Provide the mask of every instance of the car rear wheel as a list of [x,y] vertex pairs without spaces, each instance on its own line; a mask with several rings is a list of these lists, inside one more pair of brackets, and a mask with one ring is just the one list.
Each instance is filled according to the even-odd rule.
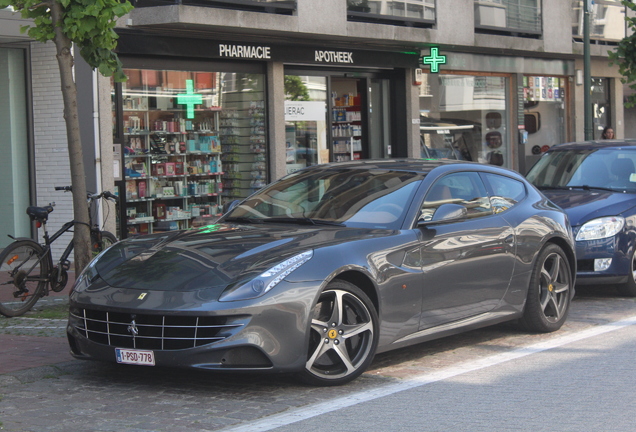
[[345,281],[335,280],[328,284],[312,311],[308,355],[304,371],[301,374],[301,378],[309,384],[325,386],[345,384],[362,374],[370,364],[374,356],[378,339],[378,317],[374,305],[366,294],[356,286]]
[[567,317],[573,288],[570,264],[563,250],[555,244],[549,244],[541,251],[535,265],[528,290],[527,299],[523,317],[521,321],[525,328],[533,332],[551,332],[560,329]]
[[630,274],[627,281],[623,284],[617,285],[617,289],[622,296],[631,297],[636,297],[636,249],[632,255],[630,270]]

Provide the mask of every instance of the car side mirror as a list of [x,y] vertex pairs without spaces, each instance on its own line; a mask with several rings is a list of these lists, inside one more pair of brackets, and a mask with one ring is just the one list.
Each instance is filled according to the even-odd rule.
[[237,200],[233,200],[225,204],[223,208],[223,214],[226,214],[236,207],[237,207],[241,200],[235,199]]
[[458,204],[446,203],[448,204],[443,204],[439,207],[437,209],[430,220],[426,221],[419,221],[417,226],[423,226],[442,223],[462,220],[466,218],[468,213],[467,209],[463,206]]

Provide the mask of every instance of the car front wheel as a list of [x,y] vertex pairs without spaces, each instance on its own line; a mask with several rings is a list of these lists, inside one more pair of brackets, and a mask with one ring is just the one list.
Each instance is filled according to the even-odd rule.
[[622,296],[629,297],[636,297],[636,249],[632,255],[630,269],[630,273],[628,276],[628,280],[623,284],[617,285],[617,289]]
[[567,317],[573,288],[570,264],[563,250],[555,244],[549,244],[541,251],[535,265],[528,290],[527,299],[521,323],[531,332],[551,332],[560,329]]
[[378,339],[378,317],[374,305],[366,294],[356,286],[345,281],[335,280],[328,284],[312,311],[307,362],[300,378],[309,384],[325,386],[345,384],[362,374],[370,364],[375,353]]

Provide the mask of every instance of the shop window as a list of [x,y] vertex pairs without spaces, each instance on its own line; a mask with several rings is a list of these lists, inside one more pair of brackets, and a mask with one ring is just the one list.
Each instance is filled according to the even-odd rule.
[[327,138],[327,124],[326,120],[327,100],[327,77],[287,75],[285,79],[285,123],[286,137],[285,141],[287,174],[312,165],[327,163],[331,160]]
[[171,4],[189,5],[230,9],[290,15],[296,10],[297,4],[296,0],[208,0],[204,1],[198,0],[133,0],[132,3],[136,8],[143,7],[149,7],[166,5]]
[[209,224],[219,216],[223,203],[245,197],[266,184],[267,176],[264,74],[191,71],[126,69],[128,81],[121,86],[122,127],[114,129],[122,131],[124,187],[120,194],[125,200],[128,235],[165,231]]
[[[625,29],[625,9],[620,0],[596,0],[589,6],[590,22],[590,38],[592,43],[615,43],[621,40],[626,36]],[[573,18],[572,28],[574,38],[583,41],[583,25],[584,17],[582,0],[572,0]]]
[[526,37],[539,37],[541,34],[541,0],[474,0],[475,31],[479,33],[487,33]]
[[610,80],[607,78],[594,78],[593,76],[591,87],[591,98],[593,117],[593,129],[594,139],[602,139],[602,133],[605,127],[613,127],[612,121],[610,97]]
[[0,250],[12,241],[8,234],[17,237],[31,237],[31,225],[29,219],[24,212],[30,204],[30,192],[31,178],[29,166],[29,147],[27,113],[27,87],[25,64],[25,53],[23,49],[0,48],[0,96],[3,102],[0,108],[0,122],[2,158],[0,158],[0,176],[3,186],[0,190],[0,219],[2,223],[0,229]]
[[383,0],[347,0],[348,20],[366,22],[408,26],[430,28],[435,24],[436,15],[435,0],[403,0],[399,1]]
[[475,161],[501,166],[512,167],[508,124],[509,112],[508,77],[438,74],[425,74],[420,91],[420,138],[421,158],[439,158]]
[[525,167],[530,168],[540,156],[552,146],[566,141],[566,108],[568,85],[568,80],[564,77],[532,76],[523,76],[524,114],[524,127],[529,136],[525,147]]

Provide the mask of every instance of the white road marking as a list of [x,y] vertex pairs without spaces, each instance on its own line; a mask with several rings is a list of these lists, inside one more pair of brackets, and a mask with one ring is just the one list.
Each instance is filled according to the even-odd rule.
[[575,342],[631,326],[636,324],[636,315],[622,320],[590,328],[574,333],[568,334],[522,348],[449,367],[441,370],[412,377],[397,383],[390,384],[374,389],[366,390],[330,400],[325,402],[294,409],[237,426],[222,429],[226,432],[264,432],[324,414],[411,389],[489,367],[520,358],[566,345]]

